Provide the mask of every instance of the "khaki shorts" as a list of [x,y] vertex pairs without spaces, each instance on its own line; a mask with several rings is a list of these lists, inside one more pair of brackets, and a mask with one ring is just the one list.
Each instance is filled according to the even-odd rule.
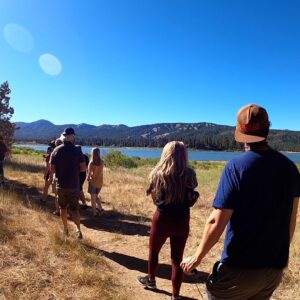
[[71,211],[75,211],[79,209],[79,192],[78,190],[70,189],[59,188],[57,189],[58,201],[60,208],[64,209],[68,207]]
[[217,262],[214,266],[212,274],[209,275],[206,285],[209,300],[222,300],[226,299],[235,300],[265,300],[270,299],[274,291],[281,281],[283,270],[281,269],[268,268],[258,269],[241,269]]

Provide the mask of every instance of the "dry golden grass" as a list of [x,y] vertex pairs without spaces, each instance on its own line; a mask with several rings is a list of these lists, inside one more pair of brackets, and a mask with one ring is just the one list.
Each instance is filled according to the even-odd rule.
[[23,198],[11,191],[1,191],[0,196],[0,242],[1,246],[0,257],[0,299],[4,295],[6,299],[128,299],[123,293],[115,293],[119,286],[108,265],[92,242],[86,238],[82,244],[71,237],[66,239],[62,236],[60,227],[56,219],[48,213],[43,211]]
[[[99,245],[98,237],[90,235],[88,239],[84,238],[84,245],[76,242],[71,238],[64,242],[60,234],[60,226],[56,219],[35,207],[28,207],[28,201],[24,201],[24,195],[20,199],[12,192],[7,195],[1,194],[0,203],[0,237],[3,250],[0,254],[0,300],[1,293],[6,295],[8,299],[123,299],[141,299],[140,287],[133,285],[122,294],[120,288],[117,293],[113,290],[119,286],[126,287],[133,280],[131,276],[132,271],[121,265],[118,270],[127,278],[124,282],[118,282],[115,275],[110,269],[110,262],[103,257],[99,256],[96,250],[87,250],[94,247],[105,246],[118,252],[127,251],[127,255],[142,257],[147,260],[147,237],[133,236],[127,236],[117,230],[102,238]],[[112,169],[105,168],[104,175],[104,186],[101,192],[105,209],[114,211],[124,215],[137,217],[131,223],[149,225],[154,209],[151,199],[145,196],[145,192],[148,182],[148,177],[151,167],[146,166],[135,169],[116,168]],[[193,208],[191,212],[191,231],[186,248],[186,255],[193,254],[200,240],[205,222],[211,211],[211,202],[214,196],[224,164],[220,163],[212,165],[198,164],[196,171],[199,184],[198,190],[201,195],[200,200]],[[289,268],[285,270],[283,281],[275,293],[272,299],[300,299],[300,218],[298,213],[296,232],[291,247],[291,254]],[[21,183],[30,188],[36,187],[40,191],[43,185],[42,170],[43,164],[41,159],[27,157],[20,155],[12,159],[15,163],[5,169],[9,179]],[[213,263],[219,259],[222,248],[223,236],[219,242],[206,257],[200,267],[203,272],[210,272]],[[162,250],[160,258],[161,262],[169,263],[169,249],[167,244]],[[163,299],[163,296],[150,294],[149,298],[143,296],[144,299]],[[29,172],[24,171],[23,165],[30,168]],[[138,248],[135,252],[134,245]],[[104,239],[108,243],[104,245]]]

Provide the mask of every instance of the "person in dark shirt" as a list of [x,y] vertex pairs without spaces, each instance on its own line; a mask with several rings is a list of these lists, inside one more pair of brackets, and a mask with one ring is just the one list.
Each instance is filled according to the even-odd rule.
[[[88,207],[84,193],[83,189],[83,185],[86,179],[87,173],[87,171],[85,170],[84,172],[80,172],[80,186],[79,199],[81,200],[82,204],[81,208],[83,209],[87,209]],[[82,149],[80,145],[75,145],[82,154],[83,155],[86,166],[86,169],[87,169],[89,163],[89,159],[87,155],[82,152]]]
[[3,162],[7,152],[8,152],[8,150],[3,140],[3,138],[4,137],[0,136],[0,184],[1,186],[4,182],[4,175]]
[[[53,181],[52,187],[54,187],[54,191],[55,197],[54,199],[55,203],[55,212],[54,210],[53,215],[60,216],[60,209],[58,201],[58,197],[56,185],[56,182],[55,173],[52,179]],[[59,138],[58,137],[55,141],[51,141],[49,145],[51,144],[54,145],[54,149],[55,148],[59,146],[63,143],[61,139]]]
[[86,170],[85,162],[82,154],[74,144],[75,140],[75,133],[73,128],[66,128],[61,137],[63,144],[55,148],[52,153],[50,159],[51,170],[52,174],[55,174],[57,191],[61,217],[63,223],[65,235],[68,235],[67,214],[67,207],[71,212],[72,218],[77,227],[76,237],[81,240],[82,234],[80,230],[79,198],[80,180],[79,173]]
[[190,208],[195,202],[199,196],[199,193],[193,190],[198,186],[195,172],[187,166],[188,162],[186,146],[181,142],[173,141],[165,145],[160,161],[150,174],[151,182],[147,192],[152,197],[153,201],[157,208],[154,214],[151,228],[149,246],[148,276],[138,276],[138,282],[144,286],[151,289],[156,289],[156,284],[155,279],[159,253],[161,248],[169,237],[170,237],[172,269],[172,299],[179,299],[179,295],[183,273],[180,267],[184,249],[189,232]]
[[215,263],[213,270],[207,281],[208,299],[252,300],[257,299],[261,300],[270,299],[274,291],[281,281],[283,270],[288,264],[289,250],[295,228],[300,192],[300,177],[299,172],[295,164],[282,154],[272,149],[266,142],[270,124],[267,112],[264,108],[254,104],[248,104],[238,112],[235,136],[236,141],[244,144],[245,151],[241,156],[230,161],[224,169],[213,204],[213,211],[207,221],[201,242],[196,252],[193,256],[184,259],[181,264],[184,271],[189,272],[201,263],[202,259],[218,241],[226,226],[227,226],[223,252],[220,261]]

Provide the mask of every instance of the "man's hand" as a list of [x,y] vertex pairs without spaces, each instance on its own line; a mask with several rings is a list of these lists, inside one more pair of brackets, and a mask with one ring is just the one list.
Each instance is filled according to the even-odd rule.
[[186,274],[192,275],[192,273],[191,271],[197,267],[200,263],[201,261],[196,258],[198,257],[194,256],[189,256],[191,257],[184,258],[181,263],[180,265],[183,270]]

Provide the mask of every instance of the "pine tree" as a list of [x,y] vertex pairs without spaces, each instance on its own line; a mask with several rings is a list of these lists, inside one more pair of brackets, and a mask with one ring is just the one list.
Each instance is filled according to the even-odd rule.
[[10,121],[11,118],[14,113],[14,109],[9,105],[10,98],[9,95],[11,92],[8,82],[7,81],[0,85],[0,134],[3,138],[5,143],[10,150],[10,148],[13,142],[13,137],[15,128],[15,124]]

